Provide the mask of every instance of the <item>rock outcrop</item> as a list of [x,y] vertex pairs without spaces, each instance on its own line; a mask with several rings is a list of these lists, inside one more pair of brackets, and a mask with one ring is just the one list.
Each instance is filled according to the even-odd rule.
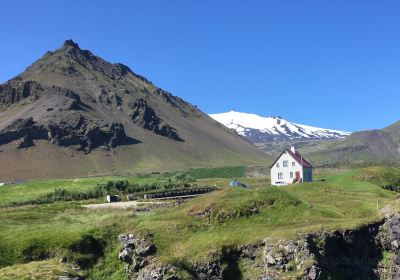
[[0,131],[0,146],[19,139],[17,148],[28,148],[34,145],[33,140],[48,140],[55,145],[66,146],[77,146],[79,149],[88,153],[93,149],[103,145],[108,148],[112,148],[122,143],[127,140],[123,125],[119,123],[109,122],[102,120],[89,120],[79,113],[75,113],[69,115],[65,118],[57,122],[53,120],[47,123],[38,123],[34,121],[32,117],[24,119],[18,119]]
[[17,77],[0,86],[0,109],[1,106],[13,104],[22,100],[30,97],[34,101],[44,94],[46,89],[42,85],[37,82],[33,81],[21,81]]
[[210,261],[202,263],[198,263],[194,264],[190,267],[179,268],[173,265],[160,263],[155,257],[156,247],[151,242],[149,238],[141,238],[132,233],[130,234],[122,234],[118,236],[120,247],[119,259],[125,263],[125,270],[127,274],[127,279],[132,280],[183,280],[188,278],[180,276],[182,275],[190,275],[196,279],[203,280],[223,280],[223,270],[220,261]]
[[306,280],[329,279],[400,279],[400,251],[398,245],[400,241],[400,214],[396,214],[383,221],[364,226],[353,230],[309,234],[296,240],[266,241],[262,261],[264,265],[264,272],[261,278],[270,280],[279,279],[297,279]]
[[[382,221],[351,230],[328,232],[319,232],[311,234],[299,235],[295,240],[274,240],[270,238],[266,238],[261,242],[245,245],[240,248],[228,252],[223,250],[220,257],[214,256],[212,261],[183,266],[190,278],[204,280],[209,279],[213,280],[232,279],[230,265],[246,260],[250,268],[259,271],[258,280],[305,280],[346,279],[373,280],[377,279],[394,280],[400,279],[400,213],[389,217]],[[155,252],[155,247],[151,247],[146,239],[141,239],[132,235],[120,235],[121,251],[119,258],[127,264],[127,272],[130,279],[148,280],[153,279],[187,279],[178,277],[181,268],[166,264],[161,265],[150,252]]]
[[192,268],[193,274],[194,275],[200,280],[222,280],[223,278],[223,269],[222,269],[219,261],[209,261],[209,262],[194,264]]
[[156,250],[155,246],[151,244],[150,240],[147,238],[140,238],[131,233],[132,234],[122,234],[118,236],[120,243],[120,248],[119,259],[125,263],[125,270],[129,280],[176,280],[180,279],[176,275],[176,268],[171,265],[166,265],[158,264],[157,260],[154,257]]
[[277,242],[272,242],[271,239],[266,239],[264,251],[262,256],[265,272],[266,273],[262,275],[263,279],[283,279],[285,274],[291,274],[296,271],[300,271],[303,280],[312,280],[319,279],[320,271],[321,270],[316,262],[314,254],[310,250],[310,246],[309,241],[310,237],[306,237],[298,240],[280,240]]
[[380,228],[379,233],[377,237],[382,249],[382,260],[378,266],[378,275],[383,279],[400,279],[400,214],[396,214],[388,219]]
[[129,115],[133,122],[138,125],[147,130],[149,130],[159,135],[164,136],[177,141],[184,141],[178,135],[175,129],[163,121],[158,117],[153,109],[147,104],[146,100],[142,99],[142,98],[132,102],[127,106],[132,110]]

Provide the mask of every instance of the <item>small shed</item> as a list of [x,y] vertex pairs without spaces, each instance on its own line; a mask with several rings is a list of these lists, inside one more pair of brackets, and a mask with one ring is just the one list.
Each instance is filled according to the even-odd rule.
[[118,202],[119,200],[119,196],[117,195],[107,195],[107,202],[111,203],[114,202]]
[[230,186],[233,187],[242,187],[246,188],[247,186],[247,185],[235,180],[233,180],[230,182]]
[[238,187],[240,184],[241,183],[235,180],[233,180],[230,182],[230,186],[233,187]]

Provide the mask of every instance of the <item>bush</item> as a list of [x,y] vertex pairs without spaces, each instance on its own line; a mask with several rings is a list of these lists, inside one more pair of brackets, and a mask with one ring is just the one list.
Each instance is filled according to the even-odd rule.
[[3,267],[10,265],[12,265],[15,261],[16,258],[14,250],[8,246],[4,244],[0,236],[0,268]]
[[104,249],[106,245],[104,241],[96,238],[90,234],[84,234],[81,239],[74,243],[69,245],[69,249],[71,253],[69,257],[71,261],[77,264],[82,268],[86,269],[91,267],[96,264],[98,259],[104,256]]
[[393,191],[400,192],[400,171],[398,168],[388,167],[380,167],[376,168],[373,167],[364,169],[358,177],[363,180],[372,182],[385,189]]
[[49,258],[51,254],[47,245],[39,240],[32,240],[30,244],[26,247],[23,249],[22,253],[24,260],[24,261],[28,262],[33,261],[38,261],[43,260]]

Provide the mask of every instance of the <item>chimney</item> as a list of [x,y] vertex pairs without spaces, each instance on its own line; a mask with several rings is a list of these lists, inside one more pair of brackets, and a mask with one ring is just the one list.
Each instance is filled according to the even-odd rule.
[[293,146],[291,146],[291,150],[294,154],[295,152],[295,147]]

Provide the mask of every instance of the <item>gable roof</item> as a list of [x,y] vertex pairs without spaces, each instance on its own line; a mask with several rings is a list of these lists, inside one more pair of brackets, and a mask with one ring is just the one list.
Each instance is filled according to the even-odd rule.
[[296,160],[301,166],[305,167],[312,168],[311,164],[306,160],[305,159],[298,151],[296,151],[293,153],[291,149],[285,149],[279,156],[271,166],[271,169],[286,151],[294,160]]
[[298,153],[296,150],[294,154],[290,149],[286,149],[287,152],[300,164],[304,167],[307,167],[312,168],[311,164],[306,160],[305,159],[299,152]]

